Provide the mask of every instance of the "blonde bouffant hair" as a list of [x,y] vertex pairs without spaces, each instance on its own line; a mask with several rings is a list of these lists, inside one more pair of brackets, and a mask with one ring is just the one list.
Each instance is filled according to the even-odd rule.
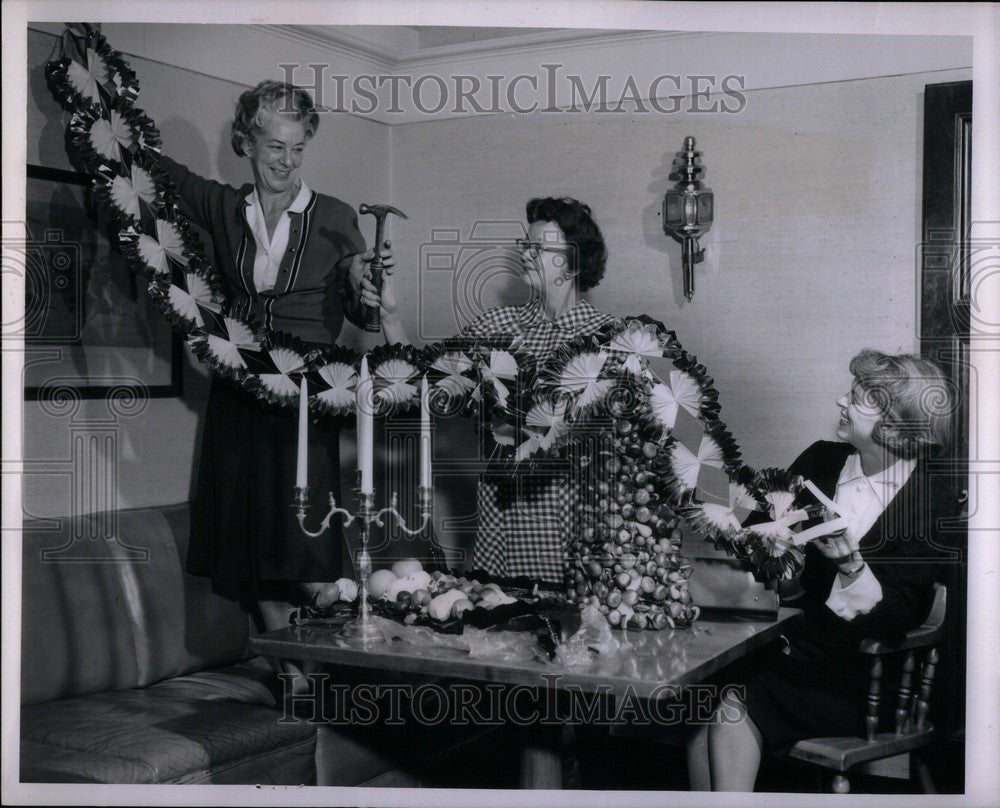
[[850,370],[865,396],[866,402],[876,407],[882,414],[882,419],[872,432],[873,440],[900,458],[912,458],[934,449],[939,450],[949,445],[951,438],[951,420],[956,406],[951,384],[939,365],[930,359],[910,354],[889,355],[867,348],[851,359]]

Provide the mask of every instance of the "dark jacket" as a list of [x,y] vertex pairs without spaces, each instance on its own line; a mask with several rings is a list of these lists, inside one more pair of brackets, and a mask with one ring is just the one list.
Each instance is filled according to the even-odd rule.
[[[837,566],[811,543],[806,546],[805,564],[800,578],[803,594],[790,604],[805,609],[802,643],[828,655],[840,656],[846,653],[856,653],[861,637],[894,638],[919,625],[928,614],[933,600],[933,584],[940,573],[944,552],[937,534],[940,521],[956,514],[956,503],[951,489],[928,473],[926,461],[919,459],[913,473],[862,539],[858,548],[882,588],[882,599],[872,610],[849,621],[836,616],[825,604],[837,575]],[[790,472],[805,476],[830,498],[834,497],[839,476],[849,455],[856,450],[847,443],[821,441],[810,446],[790,467]],[[806,491],[798,502],[813,504],[816,498]]]
[[275,331],[287,332],[308,342],[328,345],[337,341],[345,316],[357,325],[361,313],[348,310],[346,291],[347,276],[352,256],[365,251],[365,243],[357,225],[357,218],[352,208],[340,200],[314,192],[303,213],[290,213],[289,244],[281,263],[274,289],[257,293],[253,277],[256,243],[246,219],[247,195],[254,189],[250,183],[238,188],[200,177],[169,158],[161,156],[160,165],[177,188],[181,201],[181,212],[195,224],[208,232],[213,241],[215,266],[222,277],[230,313],[242,317],[252,317],[257,323]]

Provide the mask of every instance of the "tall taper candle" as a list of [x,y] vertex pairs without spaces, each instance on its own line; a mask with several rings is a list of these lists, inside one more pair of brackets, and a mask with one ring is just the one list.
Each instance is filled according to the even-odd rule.
[[373,422],[371,384],[368,369],[367,356],[362,361],[356,389],[357,442],[358,462],[358,468],[360,472],[360,489],[362,494],[370,494],[374,492],[373,481]]
[[421,408],[420,415],[420,479],[419,483],[422,488],[430,488],[432,484],[431,459],[430,416],[426,375],[423,375],[421,385],[420,404]]
[[300,384],[299,418],[298,427],[298,444],[296,474],[295,487],[304,488],[308,486],[308,398],[307,381],[303,374]]

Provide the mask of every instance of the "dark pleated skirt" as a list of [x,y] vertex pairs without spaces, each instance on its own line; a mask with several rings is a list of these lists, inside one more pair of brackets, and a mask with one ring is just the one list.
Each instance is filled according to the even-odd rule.
[[[337,518],[323,535],[312,539],[301,532],[292,506],[297,458],[298,410],[267,405],[234,383],[215,376],[210,389],[192,517],[191,538],[186,566],[189,572],[219,581],[247,585],[252,592],[260,582],[331,581],[343,576],[345,553],[343,531]],[[328,509],[328,492],[332,491],[340,504],[339,430],[310,423],[308,472],[311,497],[307,526],[314,530]]]
[[[772,646],[747,664],[739,674],[746,687],[746,704],[748,713],[763,737],[765,751],[776,757],[782,756],[797,742],[808,738],[842,736],[864,737],[868,660],[856,652],[841,660],[813,656],[811,651],[803,652],[793,639],[791,654],[786,654],[776,646]],[[894,706],[891,702],[895,694],[890,690],[885,695],[880,713],[884,728]]]

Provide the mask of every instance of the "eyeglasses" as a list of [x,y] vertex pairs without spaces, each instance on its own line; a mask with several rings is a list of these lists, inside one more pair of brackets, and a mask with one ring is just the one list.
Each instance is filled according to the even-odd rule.
[[560,254],[566,254],[570,252],[570,247],[554,247],[531,241],[524,239],[516,239],[515,244],[518,251],[522,253],[528,251],[532,258],[537,258],[542,251]]

